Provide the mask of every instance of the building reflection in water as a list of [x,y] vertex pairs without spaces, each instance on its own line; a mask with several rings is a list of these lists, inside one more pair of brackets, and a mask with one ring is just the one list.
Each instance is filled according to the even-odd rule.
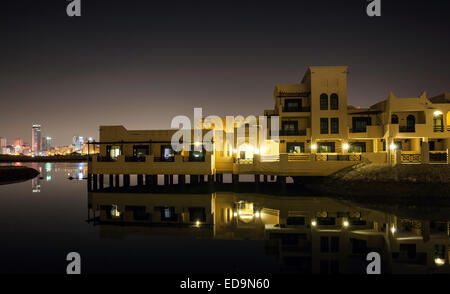
[[123,238],[128,234],[138,234],[149,235],[154,234],[194,236],[200,238],[239,240],[265,240],[266,254],[277,256],[283,271],[314,273],[365,273],[368,262],[366,260],[367,253],[375,251],[382,256],[382,273],[449,273],[450,220],[422,220],[400,217],[381,211],[352,206],[329,198],[302,197],[298,198],[224,192],[218,192],[211,194],[152,194],[88,193],[88,216],[91,223],[100,226],[101,237]]
[[53,180],[52,176],[58,174],[66,175],[68,179],[75,180],[82,180],[86,179],[87,175],[87,163],[82,163],[70,164],[64,165],[47,162],[48,163],[31,163],[30,167],[35,169],[39,171],[40,175],[32,179],[32,192],[37,193],[41,192],[41,186],[42,182],[49,182]]

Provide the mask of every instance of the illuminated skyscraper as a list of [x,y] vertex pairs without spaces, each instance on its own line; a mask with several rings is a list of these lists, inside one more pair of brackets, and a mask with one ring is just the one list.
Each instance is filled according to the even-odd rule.
[[32,151],[33,155],[39,155],[39,154],[42,150],[41,131],[41,125],[36,125],[38,124],[32,126]]
[[5,154],[9,153],[7,151],[7,142],[6,138],[2,137],[0,137],[0,154]]
[[48,137],[44,137],[42,141],[42,148],[43,150],[41,151],[49,151],[53,146],[52,141],[53,139],[54,138],[46,136]]
[[7,144],[7,142],[6,138],[2,137],[0,137],[0,149],[2,148],[6,148]]
[[72,146],[74,146],[74,150],[77,151],[82,151],[84,143],[84,137],[80,136],[74,136],[73,139]]

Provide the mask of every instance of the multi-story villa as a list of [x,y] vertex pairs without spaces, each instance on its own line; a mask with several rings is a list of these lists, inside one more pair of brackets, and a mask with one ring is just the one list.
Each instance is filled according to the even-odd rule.
[[[418,97],[400,98],[390,93],[387,99],[368,108],[356,108],[347,104],[347,78],[348,68],[344,66],[309,67],[299,84],[279,84],[274,87],[274,109],[264,111],[269,128],[266,138],[260,140],[263,133],[258,131],[258,143],[252,145],[250,140],[252,123],[241,121],[222,127],[201,124],[204,133],[211,129],[215,129],[214,136],[232,137],[231,143],[226,140],[214,140],[214,150],[194,149],[203,142],[195,142],[178,153],[173,150],[170,140],[177,130],[128,130],[121,126],[100,126],[100,142],[93,143],[100,146],[100,155],[90,158],[89,173],[94,175],[95,183],[99,174],[101,186],[103,182],[103,174],[110,174],[110,182],[119,183],[118,175],[124,175],[124,184],[129,183],[129,175],[138,175],[138,183],[142,185],[144,176],[147,184],[155,183],[155,175],[166,175],[167,182],[173,182],[173,176],[177,174],[179,183],[186,183],[186,175],[190,175],[190,182],[204,181],[206,175],[211,182],[216,174],[216,181],[223,181],[223,174],[232,174],[234,181],[239,174],[255,174],[255,180],[260,182],[260,176],[279,176],[281,184],[290,176],[326,176],[346,167],[362,162],[383,163],[448,163],[448,151],[450,144],[450,92],[428,99],[425,92]],[[244,129],[245,141],[236,140],[235,133],[240,128]],[[279,136],[270,136],[277,133],[275,128],[269,129],[277,116],[279,123]],[[254,124],[260,130],[264,125],[259,117]]]

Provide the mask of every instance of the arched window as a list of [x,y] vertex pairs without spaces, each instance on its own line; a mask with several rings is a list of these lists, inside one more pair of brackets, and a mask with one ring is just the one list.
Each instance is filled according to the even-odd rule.
[[391,124],[398,124],[398,116],[394,114],[392,114],[391,119]]
[[408,115],[407,120],[407,131],[410,132],[415,132],[415,117],[412,115]]
[[320,110],[328,110],[328,95],[324,93],[320,95]]
[[338,95],[336,93],[332,93],[334,94],[331,94],[330,99],[330,109],[333,110],[338,110],[339,106]]

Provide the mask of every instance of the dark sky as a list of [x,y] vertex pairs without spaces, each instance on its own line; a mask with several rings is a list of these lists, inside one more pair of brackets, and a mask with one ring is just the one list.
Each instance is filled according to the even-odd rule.
[[0,16],[0,136],[7,137],[9,142],[18,137],[31,142],[31,124],[40,122],[43,134],[55,137],[57,144],[70,144],[73,134],[98,137],[98,126],[104,124],[122,124],[131,129],[150,129],[169,128],[172,117],[179,114],[192,115],[194,107],[203,107],[204,115],[263,115],[263,110],[273,107],[272,93],[275,83],[298,83],[309,65],[348,65],[350,69],[348,85],[348,103],[357,106],[368,106],[386,98],[390,90],[399,96],[417,96],[425,89],[431,96],[450,90],[450,1],[424,1],[382,0],[382,17],[367,17],[365,0],[253,1],[206,1],[82,0],[82,17],[69,18],[66,14],[67,0],[21,1],[2,1]]

